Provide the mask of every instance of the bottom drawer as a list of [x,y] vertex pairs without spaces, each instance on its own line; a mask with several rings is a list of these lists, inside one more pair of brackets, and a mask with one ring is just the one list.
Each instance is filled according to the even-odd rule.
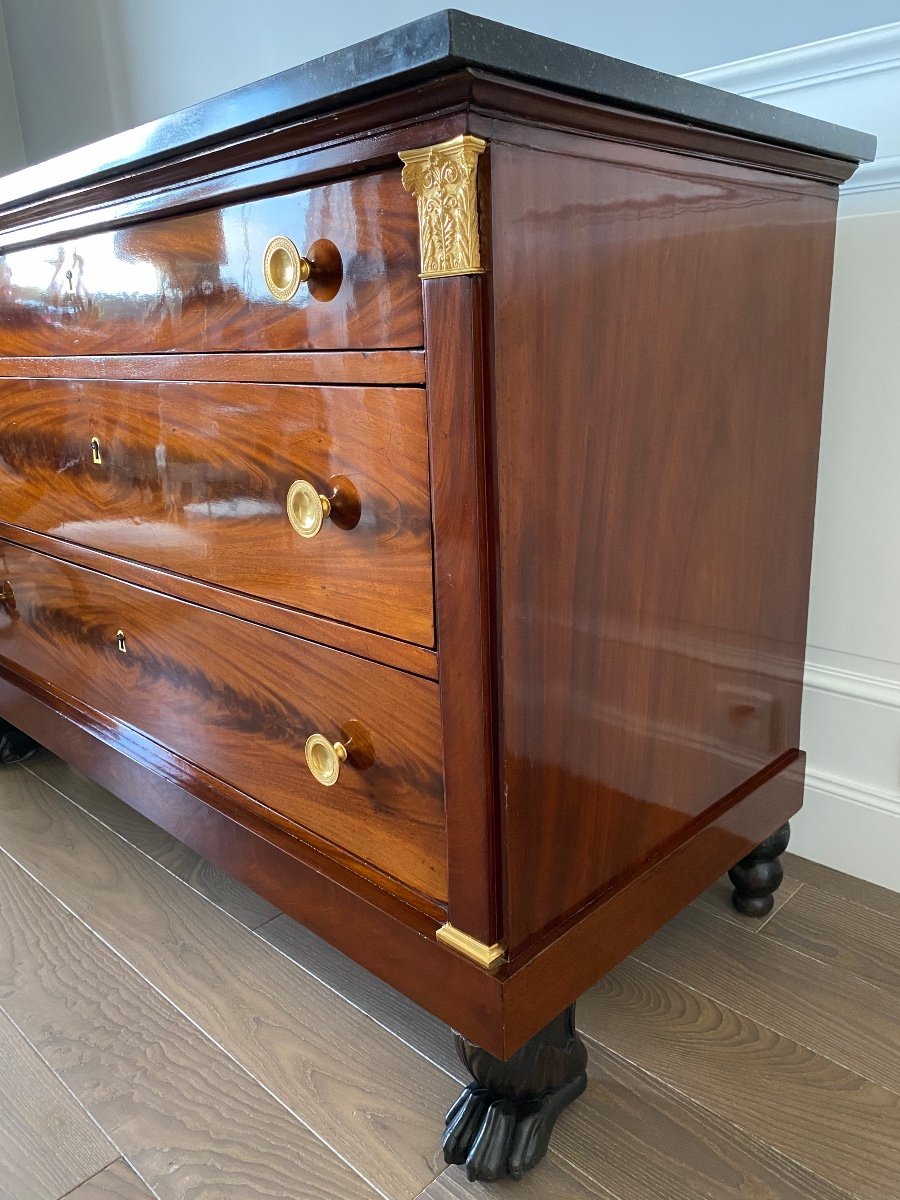
[[[330,841],[362,861],[439,902],[447,899],[446,842],[437,684],[430,681],[150,591],[0,540],[0,583],[6,581],[0,612],[0,658],[108,715],[129,723],[176,753],[269,807],[281,820]],[[308,738],[320,732],[329,744],[318,749],[323,767],[337,767],[338,777],[330,786],[316,780],[303,753]],[[339,741],[347,748],[347,758],[329,757],[330,745]]]

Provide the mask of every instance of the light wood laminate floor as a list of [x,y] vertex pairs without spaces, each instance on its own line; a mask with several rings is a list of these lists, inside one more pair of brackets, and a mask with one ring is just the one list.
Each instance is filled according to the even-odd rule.
[[791,856],[775,912],[761,924],[735,915],[723,880],[597,985],[578,1005],[578,1023],[589,1049],[589,1088],[559,1122],[550,1155],[520,1184],[474,1185],[439,1157],[442,1116],[465,1077],[445,1027],[185,847],[51,756],[43,754],[0,775],[0,1200],[258,1200],[474,1200],[586,1200],[900,1200],[900,896]]

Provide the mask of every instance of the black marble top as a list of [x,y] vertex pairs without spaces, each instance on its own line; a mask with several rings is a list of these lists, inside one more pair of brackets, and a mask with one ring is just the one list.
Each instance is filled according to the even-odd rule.
[[0,208],[60,187],[116,172],[121,168],[164,158],[292,118],[310,115],[468,66],[596,100],[853,161],[872,160],[877,142],[872,136],[669,75],[456,10],[442,11],[158,120],[0,179]]

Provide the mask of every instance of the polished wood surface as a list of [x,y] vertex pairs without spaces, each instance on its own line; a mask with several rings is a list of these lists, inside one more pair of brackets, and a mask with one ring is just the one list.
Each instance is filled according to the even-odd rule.
[[559,133],[554,154],[495,144],[491,152],[496,431],[504,774],[510,946],[521,947],[613,883],[743,782],[797,744],[835,201],[811,186],[713,168],[645,147],[633,165],[604,162],[602,152]]
[[445,948],[434,937],[443,915],[428,914],[388,894],[386,877],[366,876],[339,861],[333,852],[299,840],[208,780],[192,766],[163,753],[152,754],[152,745],[25,677],[0,669],[0,712],[41,742],[177,837],[238,878],[379,977],[497,1057],[507,1057],[600,976],[694,898],[717,875],[716,862],[736,861],[798,808],[802,795],[802,760],[792,760],[730,796],[694,835],[630,878],[567,924],[558,938],[549,937],[492,975]]
[[[0,652],[8,662],[102,712],[126,721],[192,762],[207,765],[218,776],[268,806],[272,816],[300,834],[305,827],[435,900],[446,899],[446,855],[437,688],[432,683],[136,587],[4,542],[0,544],[0,574],[10,582],[15,599],[0,610]],[[323,787],[312,778],[304,759],[304,741],[315,731],[348,744],[351,752],[335,787]],[[117,649],[117,631],[124,631],[126,652]]]
[[721,869],[719,864],[739,859],[802,806],[805,756],[797,753],[785,756],[735,791],[693,824],[688,835],[674,836],[659,845],[656,856],[637,865],[597,902],[584,907],[564,925],[556,928],[515,961],[504,995],[505,1013],[513,1028],[531,1027],[535,1012],[557,1012],[566,1004],[565,995],[576,997],[619,962],[714,882]]
[[53,555],[141,586],[163,591],[180,598],[314,641],[333,646],[352,654],[431,679],[437,679],[437,655],[435,651],[254,597],[185,577],[174,575],[162,569],[123,559],[116,559],[100,551],[7,524],[0,520],[0,537],[25,547]]
[[423,350],[290,352],[190,354],[150,354],[29,357],[0,356],[0,378],[124,379],[269,383],[399,385],[420,384],[425,382],[425,363]]
[[[268,198],[100,232],[59,244],[41,245],[0,256],[0,353],[14,356],[189,351],[196,352],[413,347],[422,345],[421,297],[415,270],[418,254],[416,217],[404,200],[398,169]],[[311,279],[288,303],[274,301],[264,282],[263,257],[268,241],[279,234],[289,237],[314,264]]]
[[[429,647],[434,639],[430,522],[424,392],[419,389],[55,380],[0,379],[0,518],[11,524]],[[289,523],[284,503],[295,479],[304,479],[333,501],[333,512],[316,537],[300,537]],[[102,462],[94,462],[93,439]]]
[[425,280],[426,348],[429,367],[428,410],[435,540],[435,594],[438,628],[444,772],[447,801],[451,923],[489,945],[502,937],[503,915],[500,906],[500,853],[494,792],[493,711],[490,626],[492,577],[484,534],[490,471],[485,386],[481,370],[484,314],[480,281],[465,277]]
[[[67,759],[497,1058],[508,1056],[795,812],[802,797],[799,708],[836,183],[854,169],[847,157],[793,149],[777,136],[754,139],[457,67],[379,98],[347,96],[333,112],[233,127],[229,138],[146,157],[136,136],[133,171],[86,169],[64,189],[52,180],[0,210],[0,416],[0,535],[12,596],[0,620],[0,716]],[[468,133],[485,138],[476,193],[484,274],[421,280],[416,200],[402,189],[398,153]],[[316,489],[342,475],[360,492],[361,514],[303,544],[282,523],[285,486],[302,473],[291,440],[316,432],[309,459]],[[263,290],[262,249],[274,234],[290,235],[301,253],[327,238],[342,269],[280,306]],[[302,758],[311,731],[354,747],[334,789],[314,784]],[[493,976],[435,939],[446,921],[506,955]],[[366,526],[365,496],[377,497],[375,527]]]

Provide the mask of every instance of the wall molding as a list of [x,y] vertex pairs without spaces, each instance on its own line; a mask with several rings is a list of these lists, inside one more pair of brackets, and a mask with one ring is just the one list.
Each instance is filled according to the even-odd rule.
[[841,189],[841,216],[869,215],[900,210],[900,122],[897,99],[900,94],[900,22],[893,23],[696,71],[685,76],[691,80],[792,109],[830,121],[875,132],[879,140],[879,156],[874,163],[863,164]]
[[804,687],[885,706],[900,712],[900,683],[884,678],[818,663],[809,659],[805,665]]
[[[830,772],[816,770],[808,767],[806,773],[806,783],[808,787],[847,802],[894,816],[900,822],[900,794],[893,794],[881,789],[847,779]],[[898,837],[900,837],[900,825],[898,825]]]
[[760,98],[804,88],[816,87],[885,71],[900,70],[900,21],[700,70],[688,74],[686,78],[754,98]]
[[803,809],[792,821],[791,850],[802,856],[828,865],[846,873],[896,891],[900,891],[900,871],[897,848],[900,843],[900,808],[889,802],[886,806],[881,803],[882,797],[871,789],[863,789],[850,781],[808,769]]
[[[796,819],[792,847],[800,854],[896,891],[900,888],[900,681],[815,661],[807,661],[804,682],[804,726],[802,739],[808,751],[804,808]],[[900,674],[900,665],[884,663],[885,671],[895,666]]]

